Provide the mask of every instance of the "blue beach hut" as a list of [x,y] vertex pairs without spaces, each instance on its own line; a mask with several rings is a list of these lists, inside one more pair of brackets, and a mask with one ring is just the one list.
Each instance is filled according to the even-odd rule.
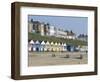
[[75,50],[75,46],[73,45],[67,45],[67,51],[72,52],[76,51]]
[[36,49],[37,53],[39,51],[41,51],[41,44],[39,40],[37,40],[36,42],[35,40],[35,45],[34,45]]

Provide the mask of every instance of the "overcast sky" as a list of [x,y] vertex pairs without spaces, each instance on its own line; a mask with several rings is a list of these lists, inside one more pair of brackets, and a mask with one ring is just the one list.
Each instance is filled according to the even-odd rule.
[[63,16],[53,16],[39,15],[30,15],[28,16],[28,20],[29,22],[32,18],[33,20],[34,21],[38,21],[48,23],[51,25],[55,26],[57,28],[61,28],[65,30],[70,30],[68,31],[72,30],[76,35],[83,34],[87,34],[87,30],[88,26],[87,28],[88,24],[88,18],[86,17],[77,17]]

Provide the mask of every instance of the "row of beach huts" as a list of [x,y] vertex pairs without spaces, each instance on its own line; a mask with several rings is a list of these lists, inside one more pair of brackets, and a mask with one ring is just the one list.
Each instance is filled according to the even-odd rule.
[[86,51],[87,50],[87,46],[80,46],[82,47],[78,46],[75,46],[73,45],[60,42],[55,42],[51,41],[53,42],[45,41],[33,40],[29,40],[28,43],[28,51],[37,52],[47,52],[45,51],[51,52],[52,51],[57,52],[55,51],[60,52],[64,52],[68,51],[72,52],[77,51],[82,51],[80,50]]

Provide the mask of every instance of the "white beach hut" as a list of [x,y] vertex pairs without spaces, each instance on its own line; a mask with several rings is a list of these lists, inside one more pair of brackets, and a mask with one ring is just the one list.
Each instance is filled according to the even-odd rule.
[[46,45],[50,45],[49,40],[48,42],[47,40]]
[[56,41],[55,44],[54,51],[58,51],[58,43]]
[[67,46],[65,42],[63,45],[64,49],[62,50],[67,51]]
[[54,42],[49,43],[52,45],[54,45]]
[[58,51],[61,51],[62,47],[60,41],[58,44]]
[[34,44],[34,41],[32,40],[31,39],[30,44]]
[[41,44],[41,51],[45,51],[46,50],[45,45],[45,41],[42,41]]
[[64,43],[61,43],[61,51],[64,51]]
[[59,43],[55,42],[55,46],[59,45],[57,44]]
[[50,45],[51,45],[51,49],[49,50],[54,51],[54,45],[55,47],[54,42],[51,42]]
[[32,40],[30,40],[28,44],[28,49],[29,51],[33,51],[33,49],[34,41]]
[[45,48],[48,50],[46,51],[51,51],[51,47],[49,41],[46,41],[45,46]]

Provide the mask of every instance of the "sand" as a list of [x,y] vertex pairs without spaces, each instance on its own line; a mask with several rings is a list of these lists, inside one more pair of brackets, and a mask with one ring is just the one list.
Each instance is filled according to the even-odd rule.
[[28,57],[28,66],[44,66],[59,65],[70,65],[83,64],[87,64],[88,62],[88,60],[86,52],[29,52]]

